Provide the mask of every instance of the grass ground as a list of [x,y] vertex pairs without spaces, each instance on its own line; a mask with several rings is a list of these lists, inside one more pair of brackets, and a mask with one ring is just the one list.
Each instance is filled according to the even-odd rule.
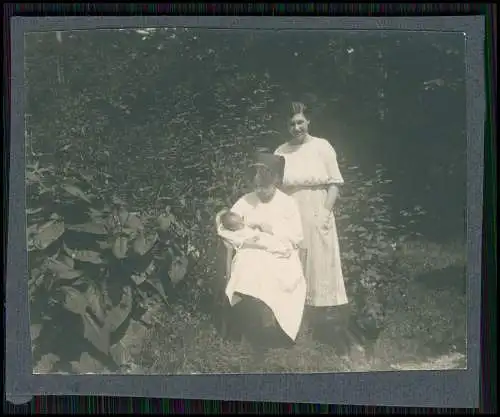
[[294,347],[271,349],[263,357],[255,353],[250,345],[244,342],[236,342],[225,340],[218,334],[209,317],[193,315],[185,321],[185,326],[178,338],[172,338],[165,335],[165,326],[156,326],[141,354],[136,360],[136,365],[129,368],[131,372],[141,373],[147,368],[147,373],[160,374],[230,373],[300,373],[381,371],[407,369],[439,369],[460,368],[465,366],[463,354],[451,351],[445,354],[425,357],[402,351],[399,346],[390,347],[393,343],[383,343],[376,346],[372,354],[368,354],[360,345],[353,346],[347,355],[339,356],[333,347],[319,342],[314,339],[309,328],[304,328],[300,334]]
[[[465,368],[464,343],[462,348],[453,345],[450,339],[465,338],[465,323],[454,324],[454,316],[465,316],[465,297],[457,297],[455,292],[447,289],[431,288],[409,279],[408,287],[404,289],[406,300],[399,309],[389,309],[393,317],[369,350],[355,344],[346,355],[339,356],[334,347],[315,341],[306,322],[301,331],[294,347],[274,349],[259,357],[247,343],[224,340],[214,327],[211,316],[180,310],[173,314],[159,313],[145,345],[134,361],[135,365],[128,368],[133,372],[164,373],[182,374],[203,373],[278,373],[351,372],[424,369],[442,369]],[[419,242],[400,249],[396,255],[402,258],[396,262],[400,270],[393,273],[409,277],[463,263],[463,255],[456,245],[443,245]],[[447,347],[439,349],[431,347],[439,345]]]
[[[455,369],[465,368],[465,320],[455,318],[465,316],[465,296],[457,297],[456,292],[445,288],[430,288],[412,279],[407,279],[408,287],[399,287],[405,298],[398,308],[386,308],[390,316],[386,326],[368,350],[355,344],[347,354],[339,355],[333,346],[320,343],[313,338],[306,321],[293,347],[273,349],[264,354],[256,354],[248,343],[224,340],[215,328],[212,317],[203,313],[188,310],[180,306],[172,313],[160,309],[151,315],[152,325],[148,330],[136,322],[131,325],[120,350],[123,373],[144,374],[248,373],[286,373],[352,372],[426,369]],[[464,262],[463,256],[454,245],[449,246],[420,243],[404,248],[397,253],[402,258],[397,264],[400,270],[395,272],[395,276],[413,277],[420,273],[444,268]],[[82,361],[88,365],[75,364],[75,372],[106,372],[82,355]],[[42,374],[47,365],[41,362],[38,367]],[[456,340],[463,342],[461,347],[453,345]],[[446,347],[437,350],[438,345]],[[89,366],[94,369],[82,369]]]

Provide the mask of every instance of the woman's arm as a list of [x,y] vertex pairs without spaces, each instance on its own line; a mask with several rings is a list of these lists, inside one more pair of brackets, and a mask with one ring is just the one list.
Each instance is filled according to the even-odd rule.
[[319,139],[317,143],[319,147],[319,157],[323,164],[326,171],[328,188],[327,195],[324,205],[327,211],[331,211],[335,204],[339,194],[339,186],[343,184],[344,181],[339,169],[336,152],[329,142],[324,139]]
[[260,242],[257,236],[251,237],[243,237],[236,232],[220,230],[219,234],[224,240],[228,244],[233,248],[238,250],[243,248],[252,249],[262,249],[266,250],[269,248],[262,242]]
[[326,210],[331,211],[333,210],[334,206],[339,194],[339,188],[337,184],[329,184],[327,194],[324,205],[326,209]]
[[262,244],[258,241],[256,241],[248,240],[243,243],[242,248],[253,249],[257,249],[268,250],[268,248],[266,245]]
[[231,246],[235,249],[238,249],[247,245],[247,243],[251,242],[251,238],[247,236],[236,231],[232,231],[228,230],[221,226],[219,226],[217,232],[219,236],[223,239],[226,244]]

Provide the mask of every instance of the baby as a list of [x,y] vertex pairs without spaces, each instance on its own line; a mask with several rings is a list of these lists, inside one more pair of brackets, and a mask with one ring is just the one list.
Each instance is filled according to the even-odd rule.
[[244,219],[236,213],[231,211],[227,211],[220,216],[220,221],[223,228],[235,234],[236,237],[243,242],[250,242],[259,243],[266,247],[268,252],[283,257],[289,257],[292,250],[292,245],[284,242],[270,234],[260,231],[258,227],[253,227],[244,223]]

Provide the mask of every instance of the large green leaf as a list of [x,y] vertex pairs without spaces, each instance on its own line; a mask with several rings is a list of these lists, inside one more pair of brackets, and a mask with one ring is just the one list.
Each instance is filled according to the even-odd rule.
[[117,259],[123,259],[127,256],[128,248],[128,240],[126,237],[122,236],[118,236],[115,240],[112,247],[112,251],[114,255]]
[[71,268],[74,268],[75,264],[74,259],[66,255],[62,254],[59,255],[59,260]]
[[103,306],[102,299],[102,294],[99,289],[95,284],[89,284],[85,293],[87,301],[87,305],[90,310],[100,323],[103,324],[106,319],[106,313]]
[[106,327],[102,327],[97,324],[91,316],[91,315],[85,312],[81,316],[83,321],[84,327],[84,335],[85,339],[89,341],[96,348],[103,353],[108,354],[110,346],[110,332]]
[[26,230],[28,240],[33,239],[33,237],[36,233],[38,229],[38,224],[33,224],[29,226],[28,226]]
[[42,250],[46,249],[49,245],[56,241],[64,234],[65,228],[64,221],[54,220],[46,223],[38,228],[33,237],[33,244],[37,249]]
[[89,196],[85,193],[78,187],[74,185],[70,184],[67,184],[62,186],[63,190],[67,191],[66,192],[74,197],[76,197],[89,203],[91,203],[91,200]]
[[39,362],[34,365],[33,374],[45,374],[53,372],[55,367],[60,360],[59,356],[51,353],[47,353],[41,357]]
[[133,247],[134,251],[138,254],[142,256],[149,252],[154,246],[158,239],[158,235],[155,233],[147,236],[140,232],[134,242]]
[[92,219],[99,221],[104,219],[104,216],[109,214],[109,210],[108,209],[102,210],[97,210],[91,207],[89,209],[89,214]]
[[27,172],[26,175],[26,181],[29,183],[33,183],[40,182],[41,179],[39,175],[38,175],[34,172]]
[[133,280],[136,285],[140,285],[146,281],[148,277],[147,276],[145,273],[141,273],[139,274],[133,274],[131,275],[131,279]]
[[140,285],[145,282],[148,278],[150,276],[156,271],[156,267],[155,262],[153,259],[150,263],[142,273],[138,274],[133,274],[132,273],[131,278],[135,283],[136,285]]
[[76,314],[83,315],[88,305],[87,298],[85,294],[79,291],[74,288],[67,286],[61,286],[59,289],[62,291],[64,296],[63,307],[69,311]]
[[104,240],[106,241],[98,241],[96,242],[100,248],[100,249],[104,250],[113,248],[112,247],[112,245],[109,240]]
[[31,339],[33,342],[38,338],[40,334],[42,329],[42,325],[40,324],[31,324],[30,327],[30,331]]
[[94,221],[95,222],[76,225],[71,225],[67,226],[67,229],[74,231],[81,232],[98,235],[107,235],[108,231],[105,224],[100,222]]
[[120,234],[126,236],[130,239],[134,239],[138,234],[138,231],[139,230],[126,227],[125,227],[120,230]]
[[149,277],[145,282],[155,289],[160,296],[164,302],[168,304],[168,299],[163,285],[160,279],[156,277]]
[[137,231],[143,228],[144,227],[142,222],[139,217],[135,214],[129,214],[127,218],[127,219],[123,225],[126,229],[127,228]]
[[175,217],[170,213],[165,213],[160,215],[157,219],[157,221],[158,227],[161,232],[167,232],[175,221]]
[[123,206],[120,206],[113,216],[113,221],[117,222],[120,227],[125,227],[128,221],[130,214]]
[[39,208],[33,209],[29,208],[25,210],[27,215],[31,215],[39,213],[43,210],[43,208]]
[[148,276],[152,275],[155,271],[156,270],[156,266],[154,260],[152,260],[148,266],[144,271],[147,276]]
[[63,242],[63,248],[66,253],[72,258],[81,262],[85,262],[95,264],[103,264],[104,262],[99,253],[94,251],[88,250],[75,250],[71,249]]
[[54,273],[56,277],[62,280],[72,280],[82,276],[84,271],[75,270],[72,266],[68,265],[68,263],[59,261],[54,259],[52,259],[47,262],[47,269]]
[[87,352],[83,352],[80,357],[80,361],[72,361],[71,363],[73,371],[79,374],[98,373],[106,372],[107,370],[98,360],[93,357]]
[[36,292],[45,282],[44,276],[45,278],[45,276],[43,272],[41,272],[35,275],[31,275],[29,280],[28,283],[28,290],[30,301],[33,301],[36,297]]
[[132,312],[133,302],[132,290],[130,286],[127,286],[124,288],[124,292],[120,301],[118,305],[109,310],[106,316],[105,322],[104,326],[112,332],[114,332],[119,326],[125,322]]
[[63,304],[65,309],[81,316],[84,326],[84,337],[102,352],[107,354],[109,352],[110,336],[109,330],[105,326],[103,327],[96,323],[92,316],[87,310],[90,306],[91,312],[104,318],[104,313],[100,308],[97,292],[91,290],[83,293],[69,286],[61,286],[60,289],[63,293],[65,297]]
[[188,260],[186,256],[181,256],[174,259],[170,267],[169,274],[170,279],[174,285],[178,283],[183,280],[187,273],[188,264]]

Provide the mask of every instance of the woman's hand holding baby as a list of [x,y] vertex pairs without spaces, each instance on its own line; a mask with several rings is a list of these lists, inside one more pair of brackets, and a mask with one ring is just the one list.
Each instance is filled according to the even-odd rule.
[[249,227],[260,230],[260,231],[265,233],[272,234],[273,232],[272,228],[269,224],[262,222],[253,222],[248,224]]
[[260,237],[258,236],[254,236],[250,237],[247,241],[247,242],[252,243],[257,243],[259,241]]

